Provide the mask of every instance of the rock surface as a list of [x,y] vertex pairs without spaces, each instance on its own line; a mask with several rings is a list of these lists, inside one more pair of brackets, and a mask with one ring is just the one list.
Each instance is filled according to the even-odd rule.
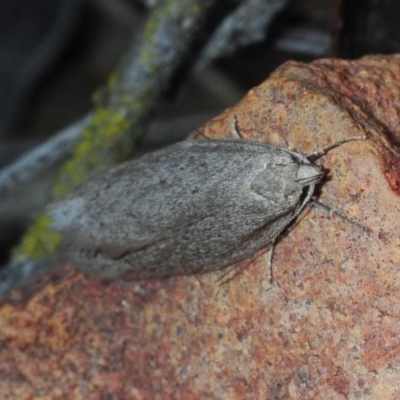
[[320,60],[307,65],[295,62],[286,63],[261,85],[255,88],[238,104],[205,125],[200,133],[208,137],[229,137],[234,114],[240,134],[246,138],[275,144],[308,153],[347,137],[368,134],[369,140],[346,143],[320,159],[329,176],[319,187],[320,201],[367,229],[346,221],[309,206],[291,230],[278,241],[273,260],[274,285],[267,280],[265,254],[259,257],[226,283],[218,281],[226,271],[154,281],[104,283],[76,272],[69,267],[28,294],[15,292],[1,304],[0,312],[0,399],[258,399],[399,399],[400,395],[400,232],[399,226],[400,154],[396,147],[400,140],[400,56],[366,57],[356,61]]

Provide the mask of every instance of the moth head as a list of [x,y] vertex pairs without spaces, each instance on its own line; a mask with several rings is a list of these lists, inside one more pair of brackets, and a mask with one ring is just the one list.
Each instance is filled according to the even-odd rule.
[[299,163],[295,181],[300,183],[303,187],[307,186],[311,184],[315,184],[319,183],[324,175],[323,167],[317,165],[311,164],[305,164],[301,163],[300,165]]
[[288,210],[297,205],[302,195],[304,188],[310,185],[318,183],[322,178],[324,174],[322,167],[311,164],[307,164],[307,160],[303,162],[293,162],[278,164],[267,165],[265,169],[255,176],[251,182],[250,188],[254,192],[269,200],[273,204],[284,203]]

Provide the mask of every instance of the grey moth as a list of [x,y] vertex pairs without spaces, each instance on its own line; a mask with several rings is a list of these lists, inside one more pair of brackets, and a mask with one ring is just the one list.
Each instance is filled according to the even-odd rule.
[[137,160],[126,162],[100,174],[60,201],[52,205],[49,211],[54,221],[54,227],[63,234],[62,258],[73,260],[83,271],[104,279],[127,278],[131,279],[158,278],[211,271],[251,258],[260,250],[273,243],[304,208],[313,194],[315,186],[324,176],[323,168],[311,162],[330,149],[357,137],[348,139],[308,156],[276,146],[238,139],[185,141],[144,156]]

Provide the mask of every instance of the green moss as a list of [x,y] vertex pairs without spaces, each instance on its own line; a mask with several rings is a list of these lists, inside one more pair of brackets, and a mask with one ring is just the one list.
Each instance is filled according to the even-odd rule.
[[16,254],[22,254],[27,258],[34,260],[46,259],[53,255],[60,245],[62,240],[62,235],[59,233],[51,229],[52,221],[50,217],[46,215],[42,215],[37,217],[35,222],[29,231],[24,237],[22,241],[15,250]]
[[[132,121],[110,107],[102,107],[97,109],[90,124],[84,130],[82,138],[76,147],[72,156],[60,171],[59,178],[53,186],[53,195],[57,198],[68,193],[78,185],[85,181],[91,175],[95,172],[103,170],[122,160],[132,150],[132,146],[127,145],[127,140],[124,140],[124,136],[128,136]],[[121,142],[125,142],[125,146],[122,149]],[[125,154],[117,155],[120,150]]]

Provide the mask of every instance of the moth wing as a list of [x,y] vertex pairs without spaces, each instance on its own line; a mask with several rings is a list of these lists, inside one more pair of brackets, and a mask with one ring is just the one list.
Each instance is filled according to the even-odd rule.
[[[220,215],[222,210],[234,210],[238,203],[246,204],[249,187],[253,175],[264,168],[266,164],[292,162],[291,156],[282,149],[239,141],[187,141],[147,155],[140,159],[119,165],[106,172],[84,185],[58,205],[58,213],[63,209],[69,209],[70,215],[57,227],[66,236],[65,245],[66,252],[81,252],[94,255],[99,252],[112,259],[117,259],[153,245],[167,237],[179,236],[178,232],[183,232],[203,219],[216,214]],[[265,221],[275,219],[278,211],[272,207],[264,214]]]

